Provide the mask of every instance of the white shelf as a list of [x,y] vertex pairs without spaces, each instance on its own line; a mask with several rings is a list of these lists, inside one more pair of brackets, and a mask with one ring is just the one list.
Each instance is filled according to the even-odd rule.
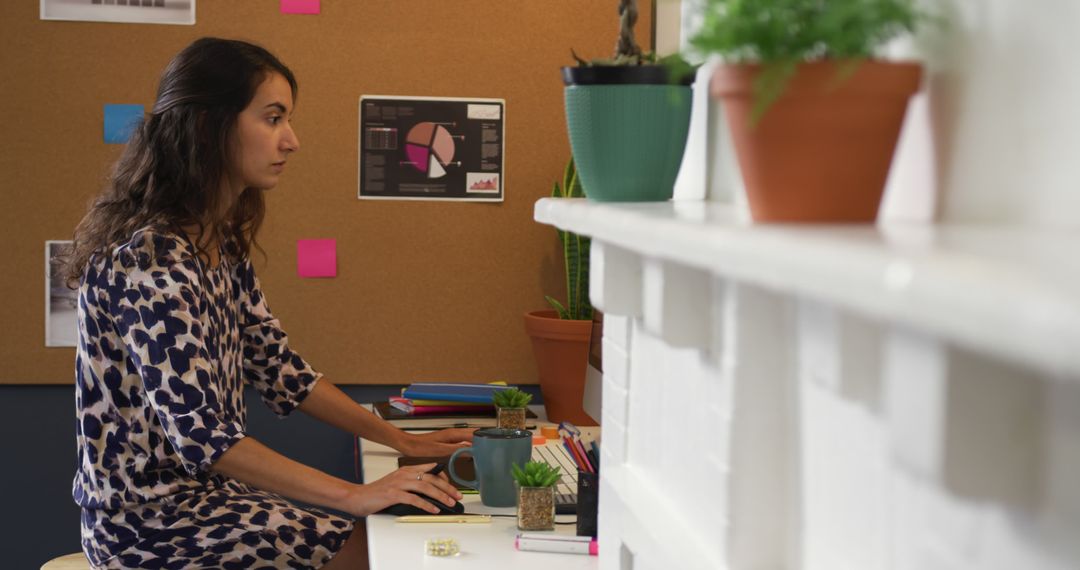
[[543,198],[536,203],[533,217],[539,222],[589,236],[647,257],[671,260],[727,278],[752,283],[792,295],[819,300],[881,320],[925,332],[969,349],[1018,361],[1035,369],[1080,379],[1080,234],[1017,227],[942,225],[756,225],[743,218],[734,207],[706,201],[651,203],[593,203],[585,200]]

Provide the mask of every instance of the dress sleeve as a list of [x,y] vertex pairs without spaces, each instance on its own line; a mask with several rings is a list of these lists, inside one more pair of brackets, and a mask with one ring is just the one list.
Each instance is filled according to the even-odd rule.
[[243,371],[245,382],[255,387],[268,407],[279,416],[284,417],[293,411],[307,396],[321,377],[303,358],[289,347],[288,338],[279,321],[271,313],[261,289],[259,281],[249,260],[245,260],[238,265],[236,277],[242,318],[241,330],[243,353]]
[[204,310],[198,291],[200,287],[196,262],[178,253],[183,248],[174,239],[158,236],[146,236],[144,247],[119,251],[119,268],[112,292],[117,313],[116,326],[141,377],[149,404],[158,418],[169,441],[180,457],[183,468],[193,476],[205,471],[226,451],[245,435],[238,419],[224,412],[207,347],[201,316]]

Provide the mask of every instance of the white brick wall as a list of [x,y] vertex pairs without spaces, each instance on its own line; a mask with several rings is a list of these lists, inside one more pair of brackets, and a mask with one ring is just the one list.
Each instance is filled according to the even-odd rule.
[[[694,290],[701,292],[700,276],[655,265],[654,283],[640,286],[643,294],[637,318],[605,313],[602,476],[600,514],[602,569],[681,568],[852,570],[1020,569],[1029,570],[1080,568],[1080,422],[1080,388],[1074,379],[1051,378],[984,355],[958,350],[918,333],[875,322],[820,304],[709,276],[707,311],[694,312],[664,296],[673,289],[663,280],[691,275]],[[678,345],[690,337],[698,347],[674,346],[662,338],[673,314],[692,321],[696,335],[676,335]],[[654,332],[645,327],[650,312],[665,325]],[[644,281],[651,263],[641,259]]]
[[866,360],[874,360],[864,346],[866,338],[873,339],[872,327],[857,319],[844,317],[831,308],[804,300],[799,303],[797,330],[798,337],[799,433],[799,452],[801,456],[801,495],[803,568],[833,570],[887,568],[885,547],[887,504],[886,466],[888,454],[874,389],[866,387],[880,383],[880,371],[865,367]]

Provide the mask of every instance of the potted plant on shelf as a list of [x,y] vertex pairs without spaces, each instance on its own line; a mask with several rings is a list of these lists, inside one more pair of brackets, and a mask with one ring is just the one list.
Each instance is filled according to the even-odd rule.
[[702,26],[690,43],[700,52],[721,54],[725,59],[711,77],[710,94],[723,103],[742,173],[752,216],[757,221],[874,222],[909,99],[919,88],[922,66],[913,62],[889,62],[874,58],[878,50],[893,38],[912,33],[928,16],[918,10],[912,0],[772,0],[765,2],[742,0],[707,0]]
[[[567,301],[565,305],[551,296],[545,296],[552,309],[529,312],[524,316],[526,330],[530,337],[538,368],[539,378],[547,419],[554,422],[568,421],[580,425],[596,425],[584,411],[582,405],[590,339],[594,333],[593,310],[588,298],[589,286],[589,262],[590,238],[557,229],[563,251],[567,293]],[[553,198],[581,198],[586,193],[579,181],[575,163],[571,158],[564,170],[562,187],[555,181],[552,193]]]
[[517,517],[518,530],[534,531],[541,530],[552,530],[554,526],[555,502],[555,487],[561,477],[561,470],[544,462],[530,461],[522,467],[512,463],[512,474],[518,486]]
[[638,13],[636,0],[619,0],[620,30],[613,58],[586,61],[573,54],[579,66],[562,68],[568,131],[573,153],[591,201],[664,201],[671,198],[675,179],[681,163],[690,122],[692,69],[677,55],[658,61],[653,53],[643,51],[635,40],[634,29]]
[[497,412],[497,427],[507,429],[525,429],[526,423],[526,406],[532,400],[532,395],[515,388],[494,392],[493,399]]

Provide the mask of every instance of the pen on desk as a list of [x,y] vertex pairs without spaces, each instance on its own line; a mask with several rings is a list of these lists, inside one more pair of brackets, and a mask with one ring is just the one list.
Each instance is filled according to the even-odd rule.
[[584,470],[584,467],[580,457],[578,455],[576,448],[569,439],[565,438],[562,441],[563,446],[565,447],[567,451],[570,455],[578,470]]
[[593,466],[590,458],[584,446],[583,442],[579,438],[574,442],[577,446],[580,455],[585,464],[586,471],[589,473],[595,473],[595,470]]
[[598,544],[596,540],[590,537],[576,537],[553,535],[540,535],[528,533],[516,535],[515,542],[515,549],[523,551],[530,551],[598,555]]
[[470,524],[491,523],[491,515],[473,515],[463,514],[461,515],[406,515],[396,517],[395,522],[404,523],[440,523],[463,524]]
[[599,459],[593,450],[588,450],[587,454],[594,468],[594,470],[598,472],[599,468]]
[[579,441],[572,439],[564,439],[564,444],[568,447],[575,462],[579,470],[588,473],[592,473],[593,472],[589,463],[584,453],[584,449],[581,445]]

